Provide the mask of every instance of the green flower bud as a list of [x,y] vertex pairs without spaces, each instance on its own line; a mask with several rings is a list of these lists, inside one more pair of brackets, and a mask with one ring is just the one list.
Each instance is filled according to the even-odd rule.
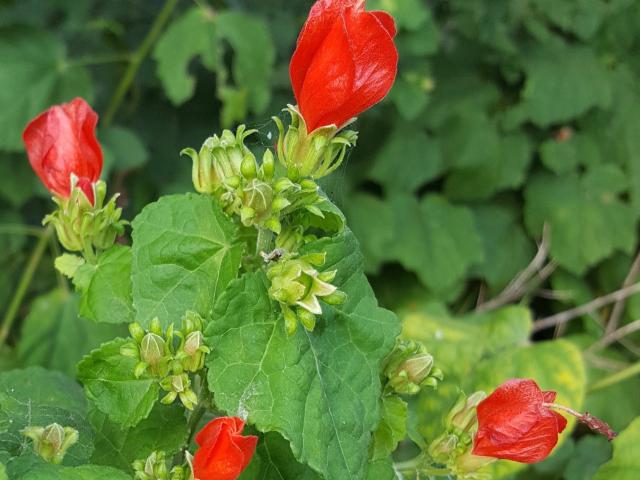
[[158,366],[165,356],[165,340],[157,334],[150,332],[143,337],[140,348],[141,359],[152,367]]
[[386,360],[385,369],[385,374],[388,379],[388,388],[398,393],[412,395],[418,393],[423,387],[427,386],[436,387],[438,380],[443,378],[440,369],[433,369],[434,357],[428,353],[426,348],[422,343],[411,341],[399,341],[394,350]]
[[339,167],[342,162],[349,147],[355,145],[357,138],[357,133],[353,131],[344,131],[340,132],[336,126],[328,126],[316,129],[309,135],[303,118],[295,107],[289,106],[287,110],[291,117],[291,122],[285,135],[283,122],[278,118],[274,117],[279,133],[277,153],[279,161],[287,170],[287,176],[295,182],[300,177],[320,178],[329,174]]
[[242,175],[245,179],[250,180],[257,178],[257,166],[255,157],[252,155],[245,155],[245,156],[241,164],[241,171]]
[[275,161],[274,156],[271,150],[269,149],[264,151],[261,168],[263,180],[268,181],[272,181],[275,171]]
[[145,332],[143,328],[136,322],[129,324],[128,328],[131,336],[138,343],[140,343],[145,334]]
[[445,420],[445,425],[449,430],[461,433],[468,432],[474,433],[477,428],[477,415],[476,410],[479,403],[487,397],[486,393],[482,391],[478,391],[469,396],[461,394],[453,408],[450,411]]
[[245,208],[250,208],[254,213],[249,223],[243,223],[247,226],[252,224],[262,222],[270,214],[273,198],[273,190],[270,185],[262,181],[254,179],[243,189],[243,196],[242,201]]
[[34,451],[46,461],[55,464],[61,464],[66,453],[70,447],[77,443],[79,436],[78,431],[70,427],[63,427],[55,422],[45,427],[40,427],[34,426],[23,429],[21,433],[32,440]]
[[169,480],[169,475],[167,465],[166,453],[162,451],[154,451],[144,460],[136,460],[132,465],[134,470],[135,480]]

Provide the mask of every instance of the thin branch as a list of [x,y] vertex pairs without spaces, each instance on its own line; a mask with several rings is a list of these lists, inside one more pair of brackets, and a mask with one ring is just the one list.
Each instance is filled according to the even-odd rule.
[[[624,311],[625,303],[625,299],[621,299],[615,303],[605,329],[605,336],[615,331],[619,323],[621,317]],[[626,287],[632,284],[640,273],[640,251],[632,263],[632,264],[624,280],[622,287]]]
[[586,350],[583,354],[586,361],[593,366],[598,369],[613,372],[617,372],[622,370],[628,366],[628,364],[623,362],[618,361],[603,357],[598,356],[591,352],[592,351]]
[[556,314],[536,321],[533,327],[534,332],[568,322],[572,319],[599,309],[604,306],[629,297],[640,292],[640,282],[597,298],[585,304]]
[[634,376],[640,374],[640,361],[619,372],[597,382],[589,386],[586,393],[589,393],[603,389],[633,377]]
[[640,318],[610,333],[606,334],[599,340],[589,347],[589,350],[596,351],[606,347],[611,344],[616,342],[622,339],[626,336],[632,333],[640,330]]
[[550,244],[550,228],[545,223],[541,240],[536,254],[528,266],[523,270],[494,298],[477,306],[475,310],[477,313],[493,310],[509,303],[511,303],[525,295],[529,289],[527,287],[536,275],[540,277],[543,270],[550,264],[545,265],[548,257]]

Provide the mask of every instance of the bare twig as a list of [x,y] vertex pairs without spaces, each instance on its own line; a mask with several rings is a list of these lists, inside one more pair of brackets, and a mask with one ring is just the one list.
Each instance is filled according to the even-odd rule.
[[[605,336],[615,331],[619,323],[619,321],[624,311],[625,303],[625,299],[621,299],[615,303],[605,329]],[[622,287],[626,287],[632,284],[640,273],[640,252],[639,252],[633,262],[624,280]]]
[[622,370],[629,365],[626,363],[595,355],[595,354],[587,350],[583,354],[586,361],[593,366],[601,370],[605,370],[613,372],[617,372]]
[[572,319],[594,311],[602,307],[612,303],[629,297],[640,292],[640,282],[597,298],[585,304],[559,313],[536,321],[533,327],[534,332],[561,324],[567,322]]
[[546,264],[549,252],[550,238],[550,228],[545,223],[541,240],[536,254],[528,266],[523,270],[495,297],[487,302],[481,303],[476,307],[475,311],[480,313],[493,310],[509,303],[511,303],[525,295],[529,290],[529,286],[532,279],[537,276],[543,279],[547,278],[541,274],[552,263]]
[[623,339],[626,336],[632,333],[640,330],[640,318],[610,333],[606,334],[599,340],[589,347],[589,350],[596,351],[606,347],[611,344],[618,341]]

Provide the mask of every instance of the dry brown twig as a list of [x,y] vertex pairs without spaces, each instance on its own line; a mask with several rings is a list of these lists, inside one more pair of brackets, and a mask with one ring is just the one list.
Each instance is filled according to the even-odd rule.
[[[616,330],[625,307],[626,299],[621,299],[615,303],[605,329],[605,335],[610,334]],[[626,287],[632,284],[640,273],[640,251],[635,258],[624,280],[622,287]]]

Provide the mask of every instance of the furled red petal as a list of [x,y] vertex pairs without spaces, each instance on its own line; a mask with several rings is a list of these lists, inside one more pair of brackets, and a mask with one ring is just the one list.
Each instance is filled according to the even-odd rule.
[[552,403],[556,400],[557,393],[553,391],[544,391],[543,393],[542,391],[544,402],[547,403]]
[[66,104],[57,105],[40,114],[28,124],[23,133],[23,139],[31,165],[46,187],[55,194],[65,197],[70,196],[71,174],[90,183],[96,182],[100,176],[103,164],[102,151],[95,135],[98,116],[83,99],[77,98]]
[[258,436],[234,436],[234,442],[239,449],[243,452],[244,458],[242,465],[242,469],[246,468],[250,462],[256,448],[258,440]]
[[534,380],[512,379],[503,384],[477,406],[478,428],[474,441],[473,454],[517,461],[524,463],[531,463],[543,460],[552,450],[557,443],[559,433],[566,425],[566,419],[543,404],[555,400],[556,392],[542,392]]
[[[195,442],[200,446],[217,441],[219,435],[222,427],[225,426],[233,434],[240,433],[245,423],[240,419],[236,417],[218,417],[206,424],[195,436]],[[238,424],[241,427],[238,429]]]
[[352,1],[333,1],[321,0],[314,5],[300,37],[290,65],[290,74],[295,97],[309,132],[326,125],[342,126],[348,121],[384,98],[393,84],[397,71],[398,54],[393,39],[395,24],[391,16],[383,12],[365,12],[364,2]]
[[95,203],[94,184],[92,181],[85,177],[78,179],[76,184],[78,188],[82,190],[92,205]]

